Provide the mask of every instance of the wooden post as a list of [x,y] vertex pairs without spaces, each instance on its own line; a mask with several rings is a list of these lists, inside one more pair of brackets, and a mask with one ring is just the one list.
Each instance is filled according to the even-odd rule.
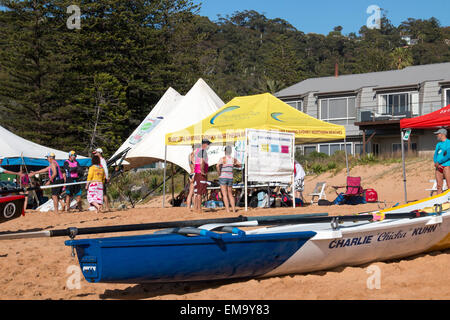
[[411,135],[408,140],[408,145],[407,156],[410,157],[411,155]]
[[363,156],[367,155],[366,154],[366,133],[364,129],[363,131]]

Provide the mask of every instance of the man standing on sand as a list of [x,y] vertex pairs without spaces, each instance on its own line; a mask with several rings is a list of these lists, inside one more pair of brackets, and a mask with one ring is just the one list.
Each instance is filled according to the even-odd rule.
[[300,163],[296,160],[294,162],[294,186],[295,196],[296,200],[297,198],[304,202],[303,196],[304,186],[305,171],[304,170]]
[[195,174],[194,167],[194,157],[195,147],[194,145],[193,151],[190,153],[188,158],[189,160],[190,171],[189,176],[189,189],[188,194],[186,200],[186,205],[189,211],[192,211],[191,206],[192,200],[194,196],[194,178]]
[[103,184],[103,200],[105,208],[106,213],[110,210],[109,205],[109,203],[107,193],[107,185],[109,181],[109,176],[107,164],[106,160],[103,157],[103,151],[101,148],[97,148],[97,149],[93,151],[93,154],[99,157],[101,166],[102,166],[105,173],[105,180]]
[[208,139],[203,139],[201,148],[194,149],[194,208],[197,213],[202,213],[201,204],[202,196],[207,193],[207,182],[208,162],[207,149],[211,143]]
[[447,130],[442,128],[435,132],[438,142],[436,146],[433,161],[434,159],[435,172],[437,187],[437,193],[439,194],[443,192],[443,180],[445,179],[447,182],[447,186],[450,186],[450,140],[447,139]]

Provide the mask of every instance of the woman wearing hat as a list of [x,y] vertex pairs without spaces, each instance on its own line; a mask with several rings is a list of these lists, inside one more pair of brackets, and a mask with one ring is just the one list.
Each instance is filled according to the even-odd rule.
[[[82,174],[82,169],[77,160],[76,159],[77,155],[75,151],[70,151],[67,160],[65,160],[63,168],[64,170],[64,174],[66,178],[66,182],[69,183],[79,182]],[[77,202],[78,211],[82,211],[82,203],[81,196],[82,192],[81,185],[77,184],[78,185],[70,185],[66,187],[65,211],[70,211],[70,206],[71,198],[75,198]]]
[[[44,173],[48,172],[49,179],[46,183],[46,185],[51,185],[49,184],[55,185],[65,183],[65,178],[58,163],[55,159],[55,153],[49,153],[45,156],[49,162],[49,166],[45,168],[38,171],[28,173],[30,177],[36,174]],[[55,188],[51,188],[51,192],[54,206],[54,212],[59,214],[59,196],[62,190],[62,187],[57,187]]]
[[450,184],[450,141],[447,137],[447,130],[442,128],[435,132],[438,142],[436,146],[433,161],[434,159],[436,181],[437,187],[437,194],[442,193],[443,185],[443,180],[446,179],[448,187]]
[[88,172],[87,183],[86,187],[87,193],[87,199],[90,205],[95,207],[97,213],[102,211],[103,205],[103,190],[104,192],[103,186],[105,179],[105,173],[101,164],[100,159],[97,155],[93,155],[92,160],[92,164]]

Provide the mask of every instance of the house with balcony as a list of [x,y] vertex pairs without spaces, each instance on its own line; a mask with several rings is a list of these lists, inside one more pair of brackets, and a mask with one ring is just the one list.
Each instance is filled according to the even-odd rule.
[[[430,113],[450,104],[450,63],[440,63],[417,66],[412,66],[399,70],[315,78],[311,78],[295,84],[276,93],[277,97],[301,111],[324,121],[346,126],[346,146],[342,140],[331,143],[304,145],[300,147],[305,154],[315,151],[322,152],[330,155],[339,150],[346,148],[349,154],[358,155],[366,153],[380,154],[385,153],[395,153],[401,151],[400,128],[400,119],[414,117]],[[432,130],[414,130],[405,148],[421,153],[434,151],[436,140]]]

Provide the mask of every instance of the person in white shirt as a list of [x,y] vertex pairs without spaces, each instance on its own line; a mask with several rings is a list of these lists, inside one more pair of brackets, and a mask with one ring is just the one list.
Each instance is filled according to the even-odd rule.
[[105,172],[105,181],[103,185],[103,196],[105,211],[110,211],[109,204],[107,193],[107,185],[109,181],[109,174],[106,160],[103,157],[103,150],[100,148],[95,149],[92,153],[100,158],[100,163],[103,168]]
[[298,198],[304,201],[302,193],[304,190],[304,184],[305,172],[303,168],[297,160],[295,160],[294,165],[294,184],[295,198]]

